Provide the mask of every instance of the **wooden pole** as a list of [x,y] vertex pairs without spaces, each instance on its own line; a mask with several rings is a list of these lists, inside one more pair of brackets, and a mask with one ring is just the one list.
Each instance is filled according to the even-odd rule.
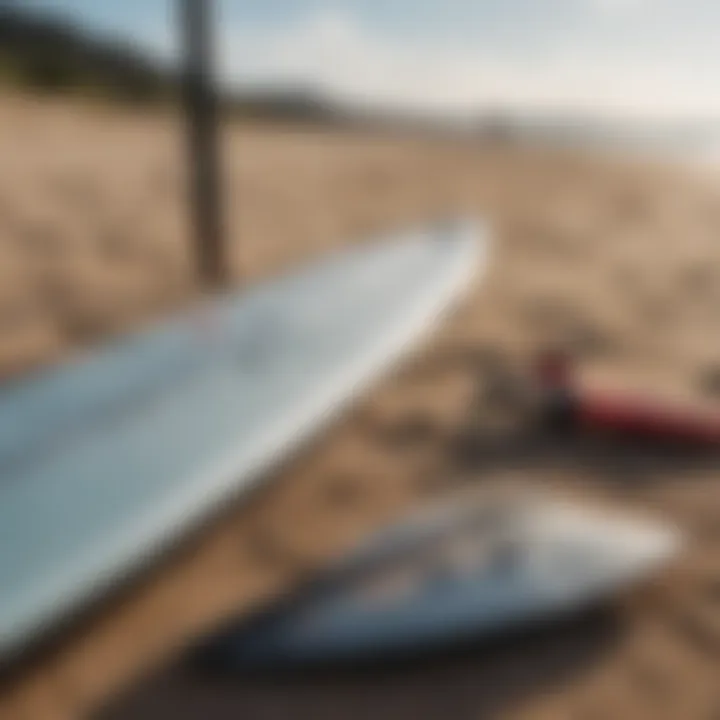
[[212,0],[178,0],[180,4],[184,60],[183,85],[183,101],[187,122],[189,165],[189,194],[191,222],[193,227],[197,268],[201,283],[208,288],[222,286],[227,280],[227,267],[222,225],[221,184],[218,151],[218,94],[213,80],[212,59],[214,47],[211,23]]

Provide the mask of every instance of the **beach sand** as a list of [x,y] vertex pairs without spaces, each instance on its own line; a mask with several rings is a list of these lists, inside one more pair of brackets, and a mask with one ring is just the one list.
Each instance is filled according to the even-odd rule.
[[[0,694],[0,717],[62,720],[101,710],[108,718],[382,718],[467,717],[709,720],[720,713],[716,679],[720,657],[720,460],[599,438],[552,439],[534,429],[527,405],[504,388],[520,386],[539,350],[558,343],[572,351],[586,380],[708,401],[720,393],[720,195],[708,178],[680,168],[567,151],[426,136],[245,124],[227,128],[223,138],[229,266],[237,282],[257,281],[341,245],[458,211],[484,219],[493,235],[490,275],[469,294],[436,335],[337,424],[278,472],[251,498],[226,511],[53,642],[5,673]],[[217,680],[193,677],[171,665],[185,645],[223,621],[288,591],[363,535],[417,503],[466,485],[517,482],[657,515],[677,522],[688,537],[688,550],[675,568],[604,610],[492,648],[479,648],[431,662],[354,675]],[[183,201],[183,148],[176,118],[23,98],[3,98],[0,106],[0,371],[8,377],[72,356],[103,340],[162,318],[197,295]]]

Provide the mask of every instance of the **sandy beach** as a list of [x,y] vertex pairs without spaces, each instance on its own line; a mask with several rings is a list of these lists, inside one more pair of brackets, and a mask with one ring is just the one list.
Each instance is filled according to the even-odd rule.
[[[494,390],[510,377],[521,383],[539,350],[558,343],[573,353],[587,382],[640,389],[706,402],[720,401],[720,192],[706,172],[573,151],[462,139],[247,124],[226,127],[223,142],[229,263],[237,283],[256,282],[341,245],[459,211],[486,221],[494,239],[490,271],[430,341],[299,457],[280,470],[250,499],[232,507],[51,644],[4,674],[0,691],[0,717],[63,720],[100,712],[106,718],[432,718],[451,713],[456,717],[710,720],[720,713],[717,675],[720,658],[720,454],[712,458],[596,438],[552,439],[535,430],[525,404]],[[682,561],[651,585],[618,600],[611,608],[523,639],[414,666],[358,675],[221,680],[189,677],[171,665],[184,646],[221,622],[288,590],[366,533],[419,502],[470,484],[497,484],[518,480],[564,494],[656,514],[677,522],[689,539]],[[173,116],[4,96],[0,105],[0,371],[7,379],[58,361],[180,309],[198,294],[186,224],[181,128]],[[469,432],[474,436],[471,457],[458,449]]]

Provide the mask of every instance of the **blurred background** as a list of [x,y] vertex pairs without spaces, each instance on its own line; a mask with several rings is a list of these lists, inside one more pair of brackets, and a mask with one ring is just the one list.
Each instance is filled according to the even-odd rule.
[[[715,680],[720,648],[718,534],[720,506],[714,458],[667,454],[651,444],[543,442],[522,432],[529,413],[515,392],[483,392],[486,388],[517,387],[540,350],[560,346],[571,355],[583,379],[713,406],[720,396],[720,207],[719,138],[720,5],[710,0],[350,0],[343,2],[218,0],[212,7],[221,125],[222,216],[229,277],[236,284],[255,282],[336,247],[458,211],[487,221],[494,235],[491,272],[427,349],[423,373],[413,364],[381,386],[268,490],[178,551],[143,584],[2,686],[9,717],[77,717],[106,706],[110,717],[411,717],[654,718],[708,719],[720,712]],[[188,161],[180,97],[181,37],[178,6],[168,0],[6,0],[0,4],[0,372],[6,382],[172,313],[199,293],[188,204]],[[623,600],[620,617],[595,619],[490,652],[483,651],[417,668],[354,678],[268,679],[210,685],[157,670],[185,643],[226,616],[288,591],[302,575],[420,498],[435,496],[461,482],[500,483],[519,474],[525,481],[622,504],[659,510],[679,522],[693,538],[684,566],[656,592]],[[470,460],[458,454],[455,440],[472,428],[479,449]]]

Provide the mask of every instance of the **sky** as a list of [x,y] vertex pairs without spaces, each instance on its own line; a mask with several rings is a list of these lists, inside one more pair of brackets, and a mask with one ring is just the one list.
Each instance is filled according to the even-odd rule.
[[[317,89],[348,103],[460,116],[481,110],[588,113],[597,115],[659,118],[720,117],[720,1],[708,0],[215,0],[214,12],[218,39],[217,68],[223,81],[233,85],[295,85]],[[83,25],[125,38],[170,59],[176,55],[175,8],[171,0],[24,0],[22,4],[60,11]]]

